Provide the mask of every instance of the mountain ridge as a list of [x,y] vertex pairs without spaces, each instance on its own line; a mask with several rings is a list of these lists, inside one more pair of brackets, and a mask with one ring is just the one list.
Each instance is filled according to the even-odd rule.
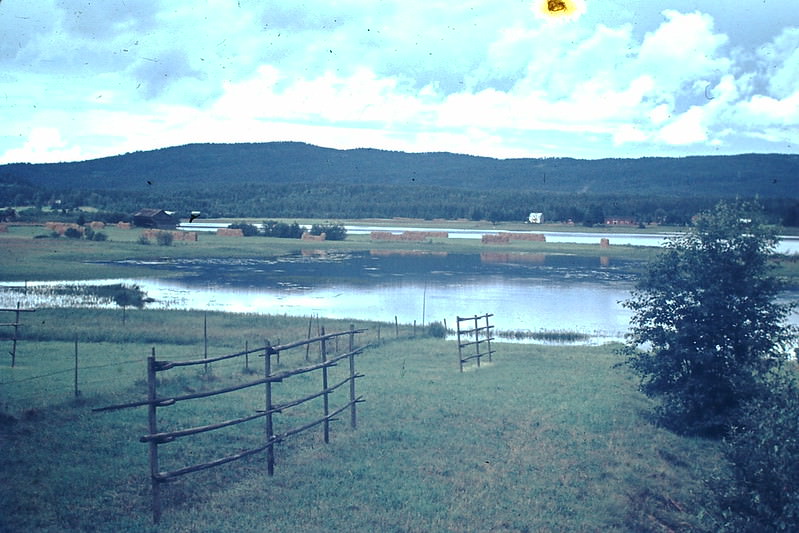
[[724,197],[799,197],[799,154],[753,154],[626,158],[582,159],[563,157],[502,159],[445,152],[412,153],[368,148],[341,150],[297,142],[270,142],[265,143],[191,144],[129,153],[77,162],[53,163],[16,163],[0,165],[0,179],[22,181],[52,190],[139,190],[155,185],[162,189],[209,188],[246,184],[265,184],[420,185],[477,190],[514,190],[542,192]]

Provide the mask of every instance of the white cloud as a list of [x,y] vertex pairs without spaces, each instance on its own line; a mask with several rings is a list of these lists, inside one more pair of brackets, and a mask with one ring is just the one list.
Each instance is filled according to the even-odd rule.
[[0,2],[0,104],[0,161],[88,157],[190,142],[230,142],[292,139],[332,146],[370,146],[417,151],[444,150],[510,156],[542,154],[603,156],[690,152],[745,145],[746,139],[796,143],[799,130],[799,30],[775,19],[771,40],[758,48],[743,48],[723,8],[704,4],[701,12],[682,12],[642,2],[588,2],[580,19],[553,25],[535,17],[530,2],[491,4],[473,1],[371,2],[364,0],[288,2],[135,2],[116,0],[100,3],[79,0],[70,4],[43,0],[35,3]]

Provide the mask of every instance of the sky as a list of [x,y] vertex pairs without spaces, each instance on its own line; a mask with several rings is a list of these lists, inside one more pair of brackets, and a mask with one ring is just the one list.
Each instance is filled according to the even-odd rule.
[[556,157],[596,158],[761,153],[799,153],[799,13],[794,0],[566,0],[558,17],[549,16],[549,1],[511,0],[331,0],[309,1],[281,0],[0,0],[0,163],[76,161],[192,143],[299,141],[332,148],[374,148],[412,152],[453,152],[501,158]]

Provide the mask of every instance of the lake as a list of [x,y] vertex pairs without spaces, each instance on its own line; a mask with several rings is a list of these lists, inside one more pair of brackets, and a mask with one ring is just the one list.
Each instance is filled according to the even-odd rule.
[[133,278],[76,282],[28,282],[27,295],[21,283],[0,283],[0,305],[10,307],[21,301],[24,306],[86,306],[113,307],[112,303],[101,303],[86,295],[75,294],[56,296],[46,290],[67,283],[82,285],[121,283],[139,285],[154,301],[148,308],[183,309],[360,319],[419,324],[446,320],[451,327],[456,317],[492,313],[497,330],[563,330],[591,334],[595,341],[621,339],[628,326],[629,314],[618,302],[628,297],[639,264],[631,261],[561,255],[521,253],[448,254],[444,253],[394,252],[327,253],[308,251],[287,256],[261,259],[186,259],[124,263],[179,274],[175,279]]
[[[468,254],[376,251],[351,253],[309,251],[269,258],[189,259],[120,262],[153,269],[153,277],[85,281],[27,282],[27,291],[20,282],[0,282],[0,306],[12,307],[20,300],[24,306],[114,307],[113,302],[99,302],[88,293],[53,294],[50,290],[61,285],[136,284],[155,300],[148,308],[216,311],[367,320],[421,324],[445,320],[451,328],[456,318],[491,313],[498,331],[571,331],[590,335],[589,344],[623,339],[631,314],[619,303],[628,298],[642,263],[630,260],[537,253],[496,253]],[[166,271],[177,276],[159,280],[155,275]],[[795,301],[799,295],[795,291],[784,296]]]

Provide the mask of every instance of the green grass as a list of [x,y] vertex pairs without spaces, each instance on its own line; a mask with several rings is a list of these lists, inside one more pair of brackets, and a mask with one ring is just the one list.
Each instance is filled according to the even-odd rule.
[[[264,455],[187,476],[164,487],[164,515],[158,531],[654,531],[702,529],[704,481],[720,463],[717,443],[677,436],[652,424],[647,417],[650,407],[630,376],[611,367],[619,360],[612,347],[556,347],[499,343],[493,364],[458,372],[456,343],[437,339],[390,339],[394,326],[383,325],[383,342],[358,357],[358,392],[368,400],[358,406],[358,430],[349,429],[347,416],[332,424],[330,445],[321,441],[321,428],[278,445],[275,477],[266,476]],[[202,321],[199,313],[134,310],[124,328],[117,310],[86,314],[53,310],[34,314],[39,321],[30,331],[32,337],[20,344],[17,369],[0,364],[0,382],[28,379],[23,383],[0,385],[3,418],[0,424],[0,465],[5,483],[0,484],[0,531],[150,531],[147,447],[137,439],[147,431],[144,408],[92,414],[90,408],[143,397],[144,359],[154,343],[160,358],[180,359],[202,353]],[[307,334],[307,319],[209,314],[209,354],[241,349],[246,338],[294,340]],[[177,467],[256,444],[263,433],[258,422],[215,433],[212,437],[162,445],[164,468]],[[262,406],[262,392],[251,389],[238,393],[159,409],[161,427],[178,426],[178,418],[199,424],[250,413]],[[209,375],[194,367],[165,374],[159,390],[181,393],[251,379],[238,361],[213,365]],[[96,337],[79,343],[81,361],[94,368],[83,373],[80,399],[72,397],[72,333],[93,331]],[[276,402],[319,386],[317,375],[275,385]],[[315,416],[312,410],[276,416],[276,431]],[[296,350],[281,357],[284,368],[302,364],[305,352]],[[324,321],[328,331],[346,328],[349,322]],[[63,370],[62,374],[40,379],[28,378]],[[365,340],[375,342],[374,323]],[[150,330],[147,343],[134,338]],[[331,406],[343,400],[334,394]]]

